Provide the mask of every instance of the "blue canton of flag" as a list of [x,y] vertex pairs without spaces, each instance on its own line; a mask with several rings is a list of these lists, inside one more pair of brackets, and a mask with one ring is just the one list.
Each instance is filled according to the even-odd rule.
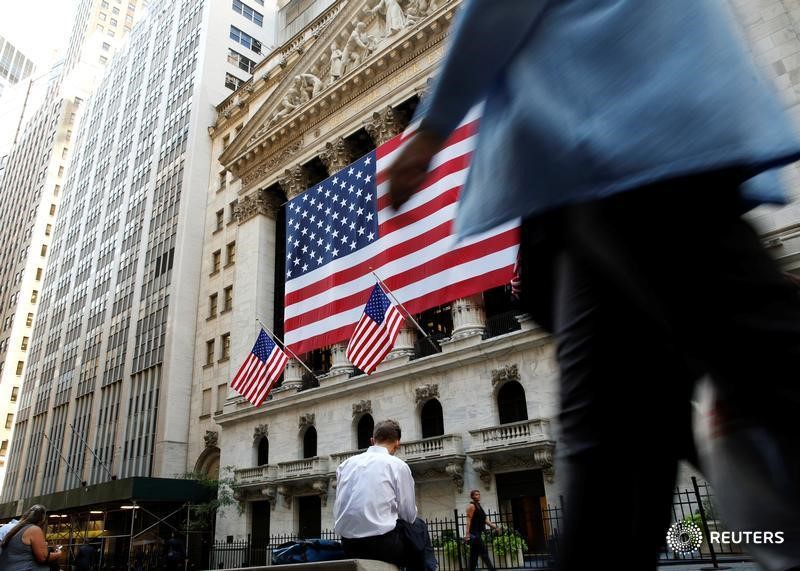
[[367,374],[371,374],[382,361],[393,347],[404,321],[403,316],[395,305],[389,299],[379,284],[376,284],[368,300],[361,318],[357,324],[355,330],[346,350],[346,357],[357,367]]
[[345,255],[355,252],[378,238],[376,166],[374,151],[287,203],[286,225],[287,247],[285,268],[287,281],[305,274]]

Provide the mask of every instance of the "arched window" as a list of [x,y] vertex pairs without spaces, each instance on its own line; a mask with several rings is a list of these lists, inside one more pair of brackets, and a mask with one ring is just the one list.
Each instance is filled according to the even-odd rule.
[[443,413],[441,405],[437,399],[431,399],[425,403],[421,410],[420,414],[422,429],[422,437],[426,438],[443,435],[444,434]]
[[303,458],[311,458],[317,456],[317,432],[314,426],[310,426],[306,431],[303,437]]
[[505,424],[520,421],[528,420],[527,406],[524,389],[520,383],[516,381],[510,381],[503,385],[498,392],[497,397],[500,424]]
[[370,440],[373,434],[374,428],[374,422],[373,417],[369,414],[365,414],[358,420],[357,431],[357,448],[360,449],[366,448],[370,446]]
[[259,441],[258,446],[257,465],[260,466],[265,465],[269,463],[269,442],[267,437],[262,437]]

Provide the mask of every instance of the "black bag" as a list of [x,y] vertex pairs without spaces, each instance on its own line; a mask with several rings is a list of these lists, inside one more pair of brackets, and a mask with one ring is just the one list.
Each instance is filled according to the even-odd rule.
[[292,541],[282,544],[273,550],[272,559],[272,565],[327,561],[347,559],[340,542],[332,540],[315,539],[307,540]]

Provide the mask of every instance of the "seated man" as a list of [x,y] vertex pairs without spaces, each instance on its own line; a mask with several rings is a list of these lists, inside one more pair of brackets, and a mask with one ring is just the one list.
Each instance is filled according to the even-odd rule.
[[337,468],[337,484],[334,508],[335,532],[341,536],[344,550],[349,557],[380,560],[413,570],[435,571],[437,566],[425,523],[417,517],[413,476],[407,464],[394,456],[400,446],[401,428],[395,420],[386,420],[376,424],[373,435],[372,444],[365,453],[350,457]]

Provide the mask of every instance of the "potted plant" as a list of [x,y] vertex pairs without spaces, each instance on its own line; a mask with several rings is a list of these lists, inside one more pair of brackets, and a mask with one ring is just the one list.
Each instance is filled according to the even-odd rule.
[[484,542],[489,548],[490,556],[493,562],[496,567],[524,567],[524,553],[528,548],[527,544],[522,535],[517,530],[500,529],[499,531],[484,538]]

